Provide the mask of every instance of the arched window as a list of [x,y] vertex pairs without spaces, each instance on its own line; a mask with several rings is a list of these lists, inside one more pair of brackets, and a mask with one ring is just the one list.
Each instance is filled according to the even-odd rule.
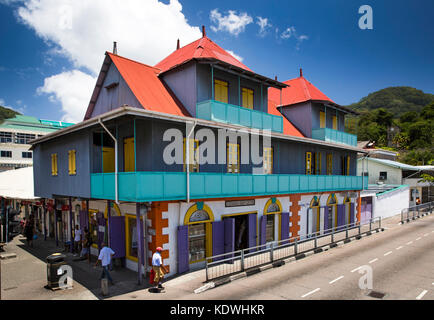
[[211,209],[206,205],[202,203],[198,203],[190,207],[185,216],[184,221],[184,225],[188,225],[189,258],[189,263],[194,263],[202,261],[207,257],[212,256],[212,222],[215,220]]
[[309,210],[310,211],[307,218],[306,231],[307,229],[306,233],[307,235],[315,233],[320,231],[320,202],[318,197],[314,196],[311,201],[310,205]]
[[331,194],[328,198],[327,203],[327,209],[326,211],[328,224],[326,229],[332,229],[337,228],[338,219],[337,218],[337,200],[335,194]]
[[276,216],[278,220],[279,218],[279,240],[280,238],[280,232],[281,228],[280,225],[281,221],[280,220],[282,211],[282,207],[280,201],[277,199],[273,198],[268,200],[265,206],[264,211],[264,215],[266,219],[266,243],[271,242],[276,240],[275,238]]

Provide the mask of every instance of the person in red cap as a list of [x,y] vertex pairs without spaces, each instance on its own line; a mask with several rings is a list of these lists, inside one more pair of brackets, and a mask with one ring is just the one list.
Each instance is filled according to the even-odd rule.
[[154,271],[155,275],[154,280],[155,287],[159,289],[164,289],[164,288],[161,283],[162,280],[164,276],[164,273],[168,273],[167,270],[163,264],[162,260],[161,253],[164,250],[160,247],[156,247],[156,251],[153,255],[152,260],[152,267]]

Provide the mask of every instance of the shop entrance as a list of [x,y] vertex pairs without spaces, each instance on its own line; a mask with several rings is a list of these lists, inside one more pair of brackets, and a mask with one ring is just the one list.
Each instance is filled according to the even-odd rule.
[[[234,226],[226,230],[225,231],[226,247],[225,252],[236,251],[253,247],[257,245],[256,239],[257,227],[257,213],[242,213],[244,214],[230,215],[232,216],[223,217],[223,222],[232,222],[225,225],[227,226],[231,225]],[[234,235],[230,236],[228,233],[231,228]]]
[[249,216],[245,215],[234,216],[235,222],[235,251],[240,250],[248,248],[248,217]]

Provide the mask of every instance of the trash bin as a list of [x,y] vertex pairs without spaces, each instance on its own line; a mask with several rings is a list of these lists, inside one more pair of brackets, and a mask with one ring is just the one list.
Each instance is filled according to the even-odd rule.
[[62,265],[66,265],[66,264],[65,260],[66,256],[60,253],[56,253],[51,255],[46,258],[47,262],[47,287],[51,289],[59,288],[60,287],[59,282],[60,278],[67,272],[65,270],[63,273],[61,269],[60,269]]

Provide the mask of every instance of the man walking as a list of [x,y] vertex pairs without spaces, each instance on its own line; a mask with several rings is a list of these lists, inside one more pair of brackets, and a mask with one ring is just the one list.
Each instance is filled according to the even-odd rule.
[[163,249],[160,247],[158,247],[152,258],[152,267],[155,274],[154,281],[154,283],[158,289],[164,289],[164,288],[161,283],[162,280],[164,276],[164,273],[168,273],[167,270],[163,264],[162,260],[161,253]]
[[74,249],[75,255],[77,255],[79,254],[81,250],[80,251],[81,237],[82,233],[79,227],[79,225],[76,225],[76,227],[74,239]]
[[115,253],[111,248],[107,247],[105,243],[104,242],[101,244],[102,248],[97,261],[95,265],[96,268],[100,260],[101,262],[102,268],[103,268],[100,280],[106,277],[113,286],[114,283],[109,272],[109,266],[111,262],[112,257]]

